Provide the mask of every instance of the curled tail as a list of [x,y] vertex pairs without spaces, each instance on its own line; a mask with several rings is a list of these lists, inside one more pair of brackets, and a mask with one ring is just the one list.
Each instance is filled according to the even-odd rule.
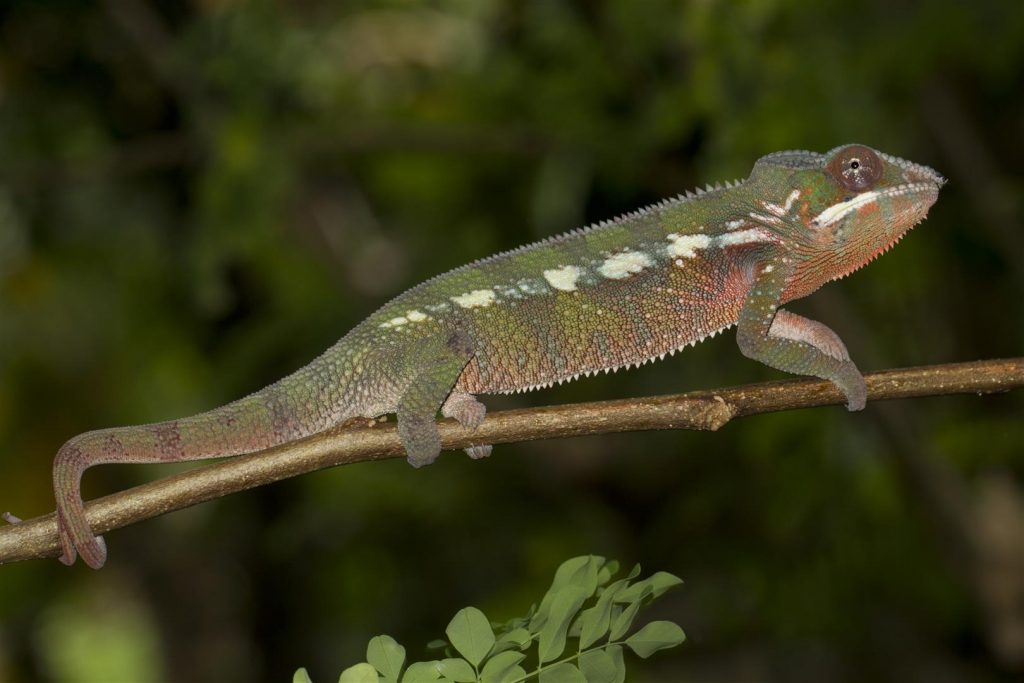
[[346,378],[336,377],[322,357],[311,365],[267,388],[248,397],[193,417],[147,425],[99,430],[76,436],[61,447],[54,461],[53,478],[59,532],[63,553],[59,560],[70,566],[79,554],[88,566],[99,569],[106,560],[106,548],[103,539],[94,535],[86,519],[79,483],[85,470],[93,465],[109,463],[150,463],[188,461],[250,453],[314,434],[331,426],[345,417],[337,407],[344,405],[342,387]]

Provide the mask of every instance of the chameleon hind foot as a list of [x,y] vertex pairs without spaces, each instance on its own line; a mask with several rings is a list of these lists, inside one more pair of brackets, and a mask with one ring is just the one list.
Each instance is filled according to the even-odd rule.
[[493,448],[489,443],[485,445],[481,445],[471,446],[464,449],[465,453],[473,460],[485,458],[490,456]]
[[462,391],[454,390],[448,397],[442,406],[441,411],[444,417],[456,419],[464,427],[475,429],[481,425],[486,415],[486,406],[478,400],[471,394]]
[[[472,395],[468,393],[456,390],[451,393],[443,405],[441,412],[444,417],[455,419],[461,426],[473,429],[479,427],[486,415],[486,406]],[[473,459],[479,459],[490,456],[493,447],[488,444],[469,446],[463,450]]]

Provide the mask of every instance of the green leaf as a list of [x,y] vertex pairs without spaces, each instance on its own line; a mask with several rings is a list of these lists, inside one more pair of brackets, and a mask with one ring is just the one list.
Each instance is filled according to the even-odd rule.
[[625,668],[623,648],[619,645],[605,647],[604,650],[612,658],[614,665],[615,676],[612,683],[624,683],[625,679]]
[[294,674],[292,683],[312,683],[307,671],[304,667],[298,669]]
[[598,585],[602,586],[608,583],[608,582],[619,570],[620,564],[617,560],[613,560],[606,563],[598,572]]
[[589,555],[573,558],[562,563],[557,570],[550,590],[557,591],[570,585],[582,588],[592,594],[596,587],[598,569],[604,564],[605,558],[597,556]]
[[[526,627],[529,622],[529,617],[516,617],[518,618],[511,619],[501,626],[501,628],[496,631],[496,634],[505,634]],[[537,605],[534,605],[530,610],[535,610]]]
[[674,575],[666,572],[658,572],[646,579],[639,581],[620,593],[616,600],[618,602],[632,602],[638,599],[643,592],[649,589],[651,598],[656,598],[660,596],[668,590],[683,583],[681,579]]
[[484,614],[478,609],[474,607],[466,607],[458,612],[451,621],[446,630],[449,640],[458,652],[475,667],[486,657],[495,643],[495,637],[489,622]]
[[543,628],[550,615],[550,611],[554,600],[561,590],[571,586],[581,589],[585,594],[585,598],[591,596],[596,591],[598,570],[606,561],[603,557],[589,555],[572,558],[562,563],[556,571],[552,584],[543,598],[528,628],[535,633]]
[[588,683],[581,671],[571,663],[563,662],[552,667],[541,671],[539,677],[539,683]]
[[502,679],[501,683],[512,683],[526,680],[528,677],[527,672],[520,666],[514,666],[509,671],[506,676]]
[[609,639],[613,641],[617,640],[623,636],[629,629],[641,605],[642,597],[628,605],[612,622]]
[[610,623],[612,606],[615,598],[628,584],[627,579],[620,579],[603,590],[596,604],[581,613],[581,621],[582,627],[580,635],[580,648],[585,650],[607,633]]
[[524,650],[532,643],[532,636],[528,630],[520,627],[512,630],[500,636],[497,640],[495,645],[492,649],[492,656],[507,650],[515,649]]
[[677,624],[669,621],[655,621],[646,625],[626,640],[625,644],[633,650],[640,658],[646,658],[655,652],[678,645],[685,640],[685,634]]
[[449,658],[440,661],[437,667],[442,675],[458,683],[474,683],[477,679],[476,673],[471,665],[465,660],[457,658]]
[[602,649],[597,649],[582,653],[578,664],[588,683],[613,683],[617,675],[616,663],[612,656]]
[[630,580],[635,579],[640,574],[641,570],[641,565],[638,563],[633,566],[633,567],[625,579]]
[[376,669],[368,663],[360,663],[346,669],[341,673],[338,683],[381,683]]
[[566,635],[570,622],[589,595],[582,587],[569,585],[558,591],[553,599],[551,604],[549,618],[541,629],[539,636],[539,663],[544,663],[556,658],[562,653],[565,647]]
[[496,655],[488,660],[481,671],[481,679],[482,683],[501,683],[509,679],[509,672],[515,668],[525,658],[525,654],[517,652],[505,652]]
[[578,613],[573,619],[567,631],[567,637],[579,638],[582,630],[582,613]]
[[404,663],[406,653],[404,648],[388,635],[382,635],[372,638],[369,642],[366,654],[367,662],[379,671],[382,675],[385,683],[397,683]]
[[420,662],[412,663],[407,669],[402,678],[402,683],[430,683],[437,680],[441,677],[441,673],[438,668],[439,662],[435,661]]

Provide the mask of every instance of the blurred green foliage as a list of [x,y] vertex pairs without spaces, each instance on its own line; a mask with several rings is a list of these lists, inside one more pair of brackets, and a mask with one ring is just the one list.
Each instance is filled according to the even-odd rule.
[[[760,154],[787,148],[825,149],[854,140],[933,166],[951,178],[929,220],[872,267],[793,306],[836,328],[863,369],[1017,355],[1024,346],[1024,174],[1024,4],[1005,0],[905,2],[480,0],[305,2],[12,1],[0,8],[0,504],[24,517],[52,510],[49,462],[64,439],[87,429],[188,415],[243,395],[304,364],[387,298],[427,277],[480,256],[623,212],[705,182],[744,176]],[[921,399],[849,415],[838,407],[751,418],[717,433],[632,434],[500,447],[483,463],[450,454],[422,472],[398,462],[366,464],[311,475],[111,533],[112,560],[101,573],[36,561],[0,569],[0,680],[284,680],[302,663],[319,679],[361,656],[367,634],[387,631],[417,650],[456,604],[478,604],[497,619],[516,613],[566,556],[596,553],[664,568],[688,580],[686,599],[668,595],[656,608],[686,628],[692,643],[631,669],[636,681],[897,681],[942,675],[951,680],[1009,681],[1024,668],[1024,647],[998,617],[1016,598],[992,591],[975,546],[1022,530],[1024,398],[1008,396]],[[778,377],[741,356],[727,334],[664,363],[511,400],[487,400],[491,408],[681,391]],[[92,496],[156,478],[166,467],[90,470],[84,489]]]

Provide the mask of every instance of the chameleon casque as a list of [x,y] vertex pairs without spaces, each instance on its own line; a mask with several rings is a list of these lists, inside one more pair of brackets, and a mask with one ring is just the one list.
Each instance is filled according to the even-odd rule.
[[[353,418],[397,413],[398,431],[411,465],[429,465],[440,453],[437,411],[468,427],[479,426],[486,411],[475,395],[527,391],[596,372],[646,363],[735,325],[742,354],[782,371],[828,379],[844,394],[850,411],[865,407],[865,382],[840,338],[824,324],[781,310],[780,305],[807,295],[829,281],[846,276],[887,250],[927,214],[945,180],[933,170],[859,145],[846,145],[827,152],[785,151],[761,157],[746,180],[688,193],[621,217],[479,260],[424,282],[390,301],[305,367],[254,394],[197,416],[148,425],[92,431],[70,439],[55,456],[53,479],[64,564],[73,564],[77,553],[93,569],[105,564],[106,546],[87,524],[79,486],[84,469],[102,463],[145,463],[203,459],[253,452],[318,433]],[[466,450],[475,459],[489,454],[491,446],[479,445]]]

